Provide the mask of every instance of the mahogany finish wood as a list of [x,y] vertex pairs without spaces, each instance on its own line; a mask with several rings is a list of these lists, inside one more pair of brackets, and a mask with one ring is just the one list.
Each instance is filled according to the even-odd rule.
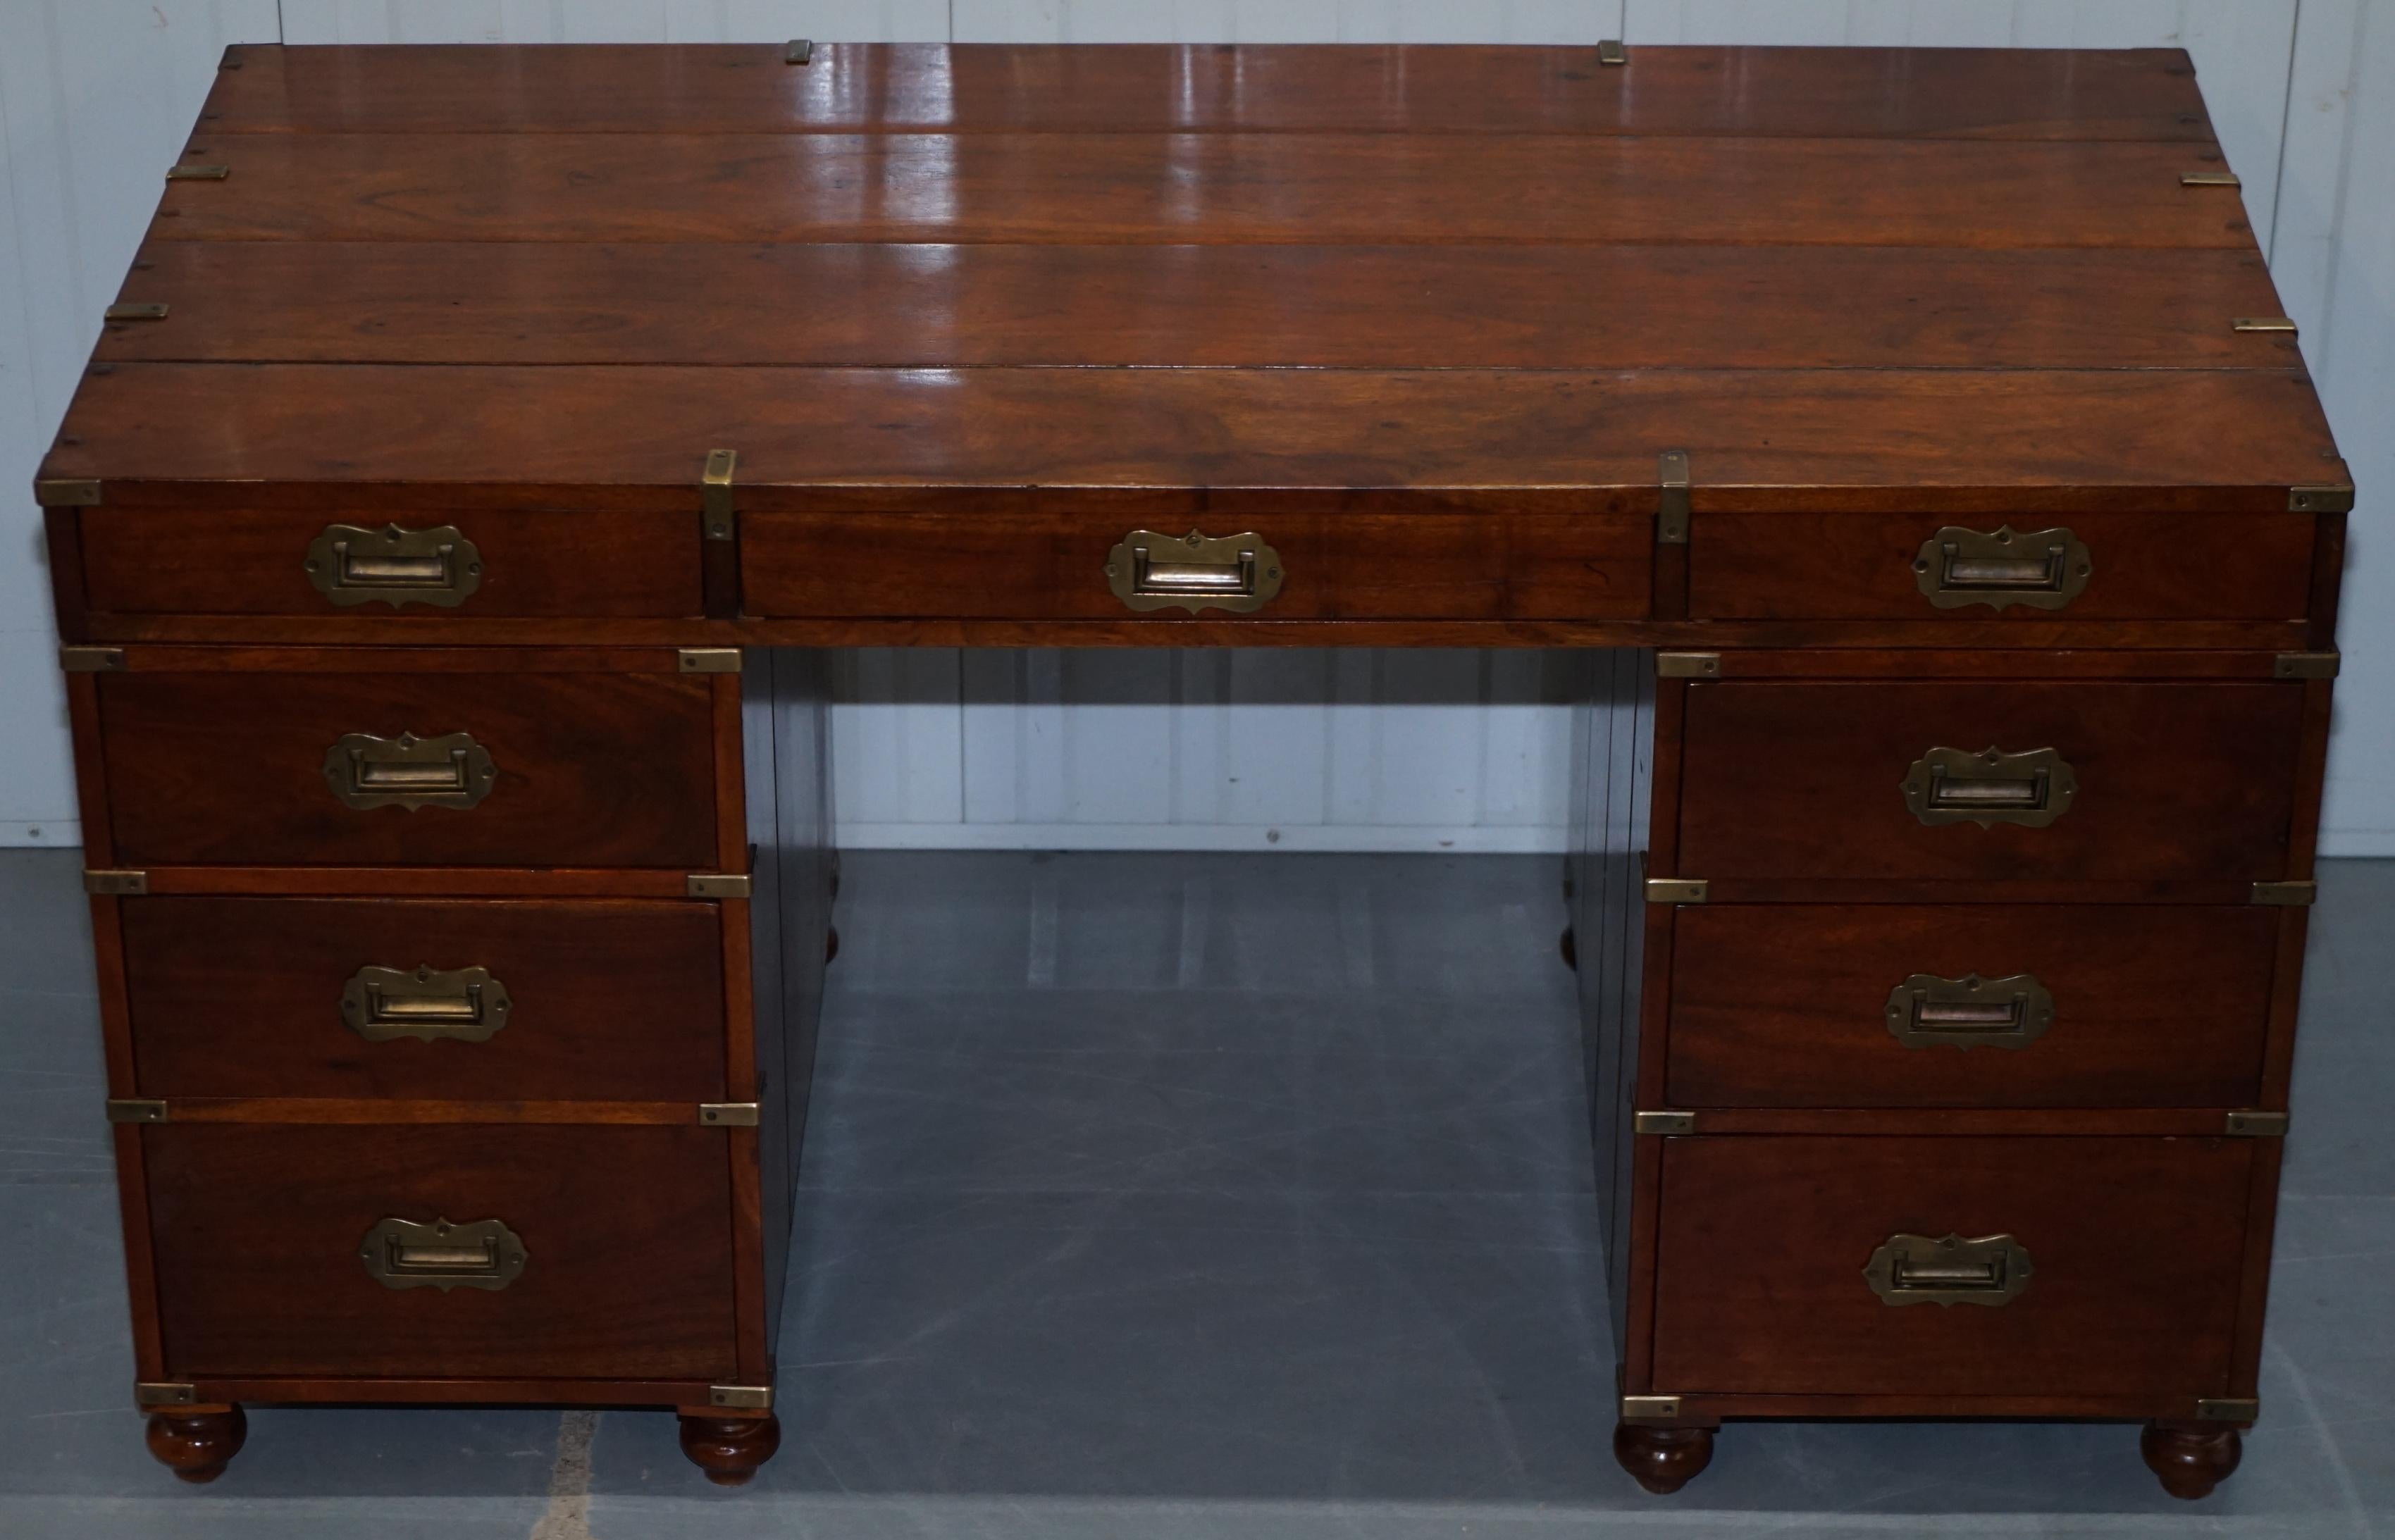
[[[232,49],[179,160],[230,174],[169,183],[120,296],[169,316],[107,325],[41,475],[61,637],[122,649],[68,682],[90,863],[142,871],[146,893],[92,900],[110,1095],[165,1098],[167,1122],[115,1129],[138,1374],[193,1389],[152,1431],[187,1469],[221,1469],[245,1402],[539,1402],[675,1408],[689,1455],[717,1480],[745,1480],[778,1440],[769,1391],[831,904],[821,668],[797,646],[1518,646],[1698,652],[1707,665],[1616,650],[1581,668],[1569,895],[1621,1391],[1646,1398],[1614,1440],[1624,1468],[1660,1492],[1701,1470],[1725,1416],[2031,1416],[2133,1418],[2172,1491],[2209,1489],[2237,1453],[2211,1399],[2256,1396],[2279,1141],[2221,1136],[2230,1112],[2284,1110],[2305,920],[2252,888],[2310,875],[2332,686],[2283,678],[2280,653],[2332,650],[2347,473],[2292,338],[2229,324],[2281,310],[2236,189],[2184,180],[2227,169],[2184,53],[1635,47],[1618,68],[1585,48],[821,46],[799,67],[776,46]],[[326,1013],[354,968],[408,945],[437,967],[484,957],[523,1013],[487,1045],[353,1044]],[[330,606],[298,564],[329,522],[458,525],[484,557],[483,586],[457,609]],[[488,1193],[523,1219],[534,1267],[506,1291],[387,1291],[347,1269],[374,1210],[407,1203],[470,1218]],[[1286,559],[1283,592],[1256,614],[1124,612],[1106,591],[1105,552],[1135,529],[1262,534]],[[1930,607],[1911,563],[1943,526],[2073,529],[2095,553],[2089,588],[2059,612]],[[2059,747],[2082,791],[2052,829],[1920,827],[1896,784],[1925,747]],[[478,809],[350,812],[316,769],[337,733],[460,729],[490,744],[505,778]],[[1905,975],[2024,968],[2056,989],[2056,1024],[2020,1051],[1899,1048],[1881,1010]],[[2011,1227],[2037,1259],[2031,1287],[2007,1307],[1881,1307],[1859,1271],[1891,1230]],[[1666,450],[1687,454],[1689,543],[1658,540]],[[701,520],[703,467],[733,449],[732,518]],[[1705,879],[1706,904],[1642,903],[1646,876]],[[744,672],[686,675],[677,648],[738,648]],[[754,1128],[689,1122],[699,1099],[758,1102]],[[749,896],[692,900],[688,876],[746,875]],[[1697,1135],[1638,1133],[1653,1111],[1695,1117]]]
[[[2284,911],[2253,907],[2050,905],[1792,907],[1708,903],[1677,915],[1666,1100],[1674,1107],[1777,1108],[1826,1107],[2245,1107],[2260,1104],[2264,1042]],[[1907,1046],[1889,1032],[1885,1009],[1890,992],[1916,973],[1958,980],[1975,973],[1990,980],[2031,973],[2055,999],[2054,1021],[2027,1046]]]
[[[734,1367],[727,1131],[696,1125],[668,1127],[208,1125],[144,1127],[167,1369],[172,1377],[411,1375],[729,1379]],[[523,1239],[528,1262],[505,1289],[385,1288],[368,1277],[357,1248],[373,1225],[392,1217],[418,1221],[501,1219]]]
[[[2287,874],[2302,686],[2228,683],[1701,683],[1690,690],[1678,862],[1687,874],[1710,877],[1927,879],[1991,883],[2025,878],[2282,880]],[[1935,746],[1976,753],[1992,745],[2008,753],[2054,747],[2076,773],[2078,791],[2068,810],[2046,827],[1919,823],[1900,791],[1911,766]]]
[[2216,1485],[2235,1471],[2242,1460],[2242,1434],[2236,1428],[2157,1422],[2149,1424],[2140,1436],[2140,1454],[2170,1495],[2190,1501],[2210,1495]]
[[146,1443],[152,1454],[186,1483],[204,1484],[216,1481],[245,1444],[247,1434],[246,1416],[239,1405],[220,1411],[197,1410],[151,1414],[147,1418]]
[[[575,902],[149,897],[122,900],[139,1094],[178,1099],[195,1097],[724,1101],[721,940],[713,904],[603,901]],[[411,968],[487,967],[512,1002],[504,1025],[483,1042],[365,1039],[347,1023],[340,1009],[343,986],[364,967]]]
[[[1657,1383],[1698,1390],[1769,1394],[2097,1394],[2193,1398],[2226,1394],[2239,1267],[2245,1242],[2244,1190],[2253,1140],[2106,1138],[1990,1139],[1701,1137],[1663,1141],[1653,1374]],[[2017,1235],[2035,1270],[2018,1297],[2002,1306],[1883,1303],[1862,1273],[1875,1248],[1896,1234]]]

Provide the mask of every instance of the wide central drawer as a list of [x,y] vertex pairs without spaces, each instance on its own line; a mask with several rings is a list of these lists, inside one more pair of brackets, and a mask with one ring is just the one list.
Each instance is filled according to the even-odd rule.
[[1712,879],[1886,879],[2278,880],[2286,876],[2304,691],[2296,683],[1946,680],[1701,682],[1688,688],[1683,737],[1679,863],[1684,874]]
[[1684,907],[1674,915],[1666,1100],[1684,1107],[2246,1107],[2257,1103],[2281,910],[2250,906],[1725,904]]
[[371,1098],[480,1100],[721,1100],[726,1077],[721,921],[715,904],[619,901],[563,902],[139,897],[121,902],[126,989],[139,1094],[147,1097]]
[[142,1128],[165,1360],[174,1377],[325,1376],[722,1378],[734,1370],[731,1167],[723,1132],[696,1126],[169,1125]]
[[1726,1137],[1675,1138],[1663,1142],[1654,1294],[1653,1383],[1669,1393],[1971,1396],[2146,1396],[2179,1401],[2227,1394],[2255,1142],[2221,1139]]
[[672,674],[525,671],[497,652],[473,672],[138,671],[99,677],[99,723],[116,861],[122,864],[710,866],[717,859],[716,766],[710,679]]

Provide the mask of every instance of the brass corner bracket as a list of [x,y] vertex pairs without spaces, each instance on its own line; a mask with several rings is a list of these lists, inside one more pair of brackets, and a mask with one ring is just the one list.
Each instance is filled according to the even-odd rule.
[[140,896],[148,893],[146,870],[99,870],[87,869],[85,873],[85,888],[87,894],[94,896]]
[[805,65],[811,62],[814,45],[812,39],[790,39],[785,49],[785,63],[791,65]]
[[733,505],[733,487],[737,460],[737,452],[725,447],[708,452],[703,470],[701,489],[703,533],[708,540],[728,541],[737,538],[736,516]]
[[710,1385],[708,1389],[708,1402],[710,1406],[732,1409],[757,1410],[769,1410],[773,1407],[774,1393],[772,1386]]
[[169,181],[191,180],[226,180],[230,174],[230,167],[223,165],[175,165],[165,171],[165,179]]
[[756,1102],[732,1102],[728,1103],[701,1103],[697,1109],[697,1120],[703,1126],[752,1127],[759,1125],[760,1104]]
[[1624,1422],[1674,1420],[1680,1416],[1681,1398],[1674,1395],[1621,1395],[1619,1400],[1618,1415]]
[[59,663],[62,672],[73,673],[120,672],[126,667],[124,649],[117,647],[67,645],[59,648]]
[[168,1121],[168,1105],[164,1099],[110,1099],[105,1103],[106,1119],[112,1124],[161,1124]]
[[2354,507],[2355,489],[2351,482],[2296,486],[2289,488],[2288,510],[2292,512],[2352,512]]
[[2241,333],[2274,333],[2296,334],[2298,330],[2297,323],[2291,318],[2281,316],[2247,316],[2232,318],[2232,330]]
[[1601,66],[1613,67],[1625,66],[1629,61],[1624,41],[1618,39],[1602,39],[1597,46],[1597,59]]
[[195,1386],[189,1382],[136,1382],[135,1400],[138,1407],[194,1405],[197,1401]]
[[677,652],[678,671],[684,674],[739,674],[742,670],[742,653],[738,648],[684,648]]
[[1659,678],[1719,678],[1722,674],[1722,659],[1719,653],[1658,652],[1655,657],[1656,674]]
[[2256,882],[2252,885],[2250,902],[2256,905],[2269,906],[2309,907],[2317,901],[2317,883],[2312,881],[2286,881],[2283,882]]
[[1659,545],[1687,545],[1690,537],[1691,506],[1691,476],[1688,452],[1673,449],[1659,454],[1659,502],[1655,539]]
[[1676,879],[1649,877],[1644,880],[1644,896],[1647,902],[1660,904],[1700,904],[1708,902],[1709,883],[1707,879]]
[[1695,1112],[1681,1111],[1635,1111],[1634,1114],[1634,1133],[1640,1135],[1682,1135],[1695,1133],[1697,1119]]
[[751,896],[751,879],[747,874],[693,874],[686,876],[685,892],[687,897],[696,899],[745,899]]
[[166,303],[126,303],[111,304],[104,309],[103,320],[109,322],[160,321],[168,318],[170,308]]
[[2289,1113],[2254,1110],[2229,1111],[2224,1119],[2224,1131],[2228,1136],[2248,1138],[2276,1138],[2285,1136],[2289,1126]]
[[2274,658],[2273,677],[2282,679],[2334,679],[2338,676],[2341,666],[2341,654],[2334,650],[2325,652],[2280,653]]
[[2235,172],[2225,170],[2197,170],[2180,173],[2179,182],[2183,187],[2213,187],[2242,188],[2242,179]]
[[2258,1398],[2200,1398],[2196,1403],[2199,1420],[2249,1424],[2258,1419],[2259,1410]]
[[35,500],[38,505],[46,507],[81,507],[99,506],[101,499],[101,483],[98,479],[66,478],[37,480],[34,484]]

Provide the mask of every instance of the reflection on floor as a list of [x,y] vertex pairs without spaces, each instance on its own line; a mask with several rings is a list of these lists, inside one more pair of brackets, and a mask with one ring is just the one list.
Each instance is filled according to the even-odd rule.
[[1557,862],[1535,858],[849,853],[784,1340],[782,1452],[750,1488],[719,1493],[681,1458],[668,1414],[261,1409],[232,1470],[212,1488],[183,1488],[144,1454],[136,1418],[77,853],[0,851],[0,1535],[639,1539],[749,1534],[1025,1540],[1606,1535],[2363,1535],[2395,1531],[2395,1011],[2381,975],[2395,920],[2395,862],[2329,863],[2315,922],[2262,1401],[2243,1470],[2202,1505],[2163,1496],[2123,1425],[1731,1425],[1712,1469],[1674,1500],[1639,1494],[1608,1454],[1610,1375],[1569,978],[1556,962]]

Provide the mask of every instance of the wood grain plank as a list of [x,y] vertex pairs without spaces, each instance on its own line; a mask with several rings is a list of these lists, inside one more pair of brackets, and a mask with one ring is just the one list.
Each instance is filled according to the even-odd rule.
[[434,501],[477,487],[584,494],[624,485],[687,492],[704,446],[736,445],[743,508],[838,506],[823,489],[892,489],[897,506],[933,506],[936,489],[1103,498],[1097,489],[1321,489],[1334,509],[1370,491],[1439,489],[1448,501],[1553,488],[1653,488],[1661,448],[1691,450],[1699,508],[1801,507],[1804,489],[1838,488],[1832,503],[1861,508],[1876,487],[1913,510],[1983,504],[2011,510],[2069,504],[2075,489],[2143,488],[2167,509],[2172,490],[2284,515],[2287,487],[2315,479],[2332,441],[2304,375],[2276,371],[1699,371],[1594,372],[1017,369],[957,371],[139,364],[86,381],[43,476],[103,478],[110,505],[172,499],[177,491],[139,482],[265,482],[303,502],[332,489],[415,482]]
[[1498,245],[1281,246],[613,244],[151,242],[121,297],[170,307],[165,321],[110,323],[96,350],[99,360],[530,364],[663,363],[946,366],[1030,364],[1380,367],[2290,367],[2301,362],[2291,336],[2233,331],[2230,317],[2275,313],[2279,306],[2260,256],[2230,251],[1950,250],[1937,247]]
[[1588,47],[1158,45],[1041,46],[817,43],[809,66],[787,67],[779,46],[244,46],[241,69],[221,73],[202,122],[219,132],[1303,131],[1678,133],[2072,139],[2208,140],[2210,125],[2184,54],[2175,49],[2101,50],[1637,47],[1630,69],[1602,70]]
[[1026,134],[971,135],[211,135],[192,157],[232,168],[226,179],[170,181],[149,233],[157,240],[1087,242],[1238,244],[1502,242],[1706,243],[2253,249],[2253,235],[2234,190],[2182,187],[2180,175],[2218,156],[2189,145],[1569,136]]

